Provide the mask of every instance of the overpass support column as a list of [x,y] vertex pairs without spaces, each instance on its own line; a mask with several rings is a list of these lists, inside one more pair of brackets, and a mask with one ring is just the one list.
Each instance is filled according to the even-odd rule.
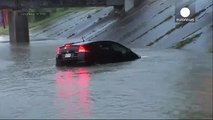
[[126,13],[127,12],[133,8],[134,8],[134,0],[125,0],[124,4],[125,8]]
[[10,43],[29,43],[29,34],[28,23],[27,16],[25,16],[19,15],[20,10],[16,10],[14,11],[10,11],[9,14],[9,29]]

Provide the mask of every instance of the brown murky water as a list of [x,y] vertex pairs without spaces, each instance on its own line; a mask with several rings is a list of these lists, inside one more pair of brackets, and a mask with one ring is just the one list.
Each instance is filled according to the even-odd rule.
[[55,51],[57,46],[61,45],[61,41],[41,41],[37,42],[33,42],[29,45],[16,45],[12,46],[7,43],[0,43],[0,118],[212,118],[212,54],[202,53],[197,53],[181,50],[166,49],[162,50],[152,49],[134,49],[137,53],[141,55],[142,59],[130,62],[92,66],[90,67],[78,67],[72,68],[68,67],[60,68],[55,68]]

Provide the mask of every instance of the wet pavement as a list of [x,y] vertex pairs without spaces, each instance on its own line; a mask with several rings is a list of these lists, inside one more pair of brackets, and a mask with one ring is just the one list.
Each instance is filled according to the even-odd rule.
[[59,68],[55,67],[55,57],[56,47],[68,41],[50,40],[48,41],[37,41],[33,42],[29,45],[11,45],[7,43],[0,43],[0,118],[212,118],[212,54],[206,53],[200,53],[189,51],[169,49],[134,49],[142,58],[135,61],[92,66],[88,67],[67,67]]

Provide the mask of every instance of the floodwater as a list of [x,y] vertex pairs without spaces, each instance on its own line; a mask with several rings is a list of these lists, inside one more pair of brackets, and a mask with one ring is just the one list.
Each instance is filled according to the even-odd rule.
[[67,41],[58,41],[50,40],[48,41],[37,41],[33,42],[29,45],[11,45],[7,43],[0,43],[0,118],[154,118],[212,118],[212,54],[170,49],[132,49],[143,58],[135,61],[92,66],[88,67],[67,67],[59,68],[55,67],[55,56],[56,48]]

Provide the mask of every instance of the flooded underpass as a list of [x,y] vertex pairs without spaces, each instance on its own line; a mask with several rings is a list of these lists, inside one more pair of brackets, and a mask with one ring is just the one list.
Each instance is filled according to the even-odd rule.
[[50,40],[48,41],[37,41],[33,42],[29,45],[11,45],[7,43],[0,43],[0,118],[89,118],[212,118],[212,54],[208,53],[201,53],[189,51],[170,49],[133,49],[136,53],[140,55],[141,59],[135,61],[92,66],[88,67],[67,67],[59,68],[55,67],[55,56],[57,47],[67,41],[56,41]]
[[[61,119],[94,118],[99,119],[103,118],[148,119],[169,119],[173,118],[186,119],[212,118],[212,42],[212,0],[191,0],[165,0],[145,0],[132,10],[126,13],[122,11],[116,11],[111,7],[95,7],[82,9],[75,13],[69,13],[64,16],[40,25],[34,28],[30,28],[30,44],[10,45],[8,35],[0,35],[0,118],[7,119],[22,119],[26,118],[31,119]],[[55,64],[56,51],[57,47],[69,42],[75,42],[80,39],[96,41],[103,40],[111,40],[116,41],[129,47],[142,58],[134,61],[101,65],[74,67],[56,67]],[[195,5],[196,22],[192,23],[179,23],[175,22],[175,10],[176,6],[187,2],[187,6],[191,6]]]

